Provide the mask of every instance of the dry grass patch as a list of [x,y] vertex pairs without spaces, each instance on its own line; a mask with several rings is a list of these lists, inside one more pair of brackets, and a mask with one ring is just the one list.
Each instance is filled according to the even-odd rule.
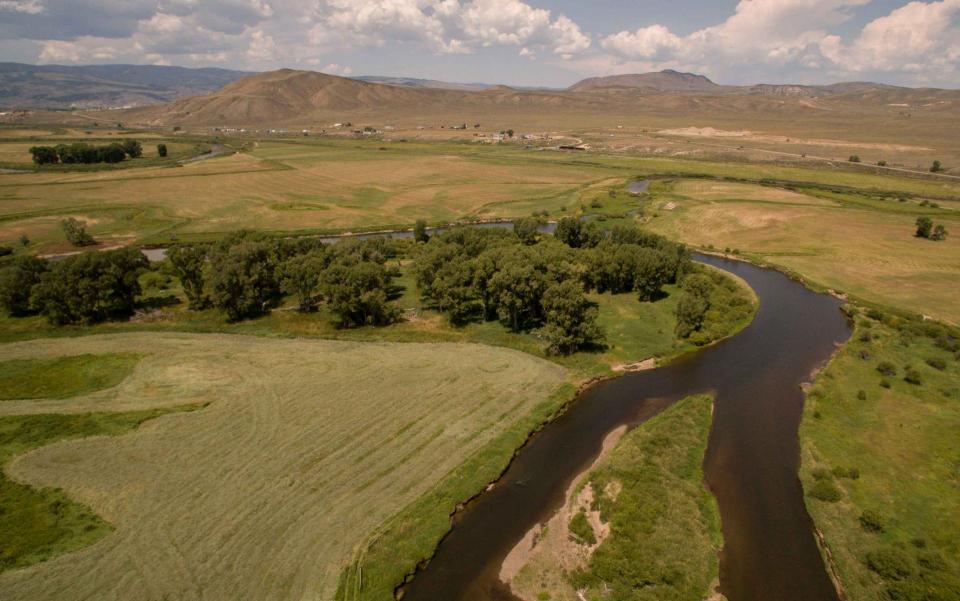
[[[960,319],[960,306],[955,301],[960,287],[960,237],[952,236],[940,243],[914,237],[915,219],[923,210],[903,211],[897,201],[887,201],[890,211],[853,206],[823,206],[743,202],[739,197],[729,201],[684,201],[677,210],[660,213],[648,223],[652,229],[691,244],[706,247],[738,249],[742,252],[797,271],[822,285],[856,295],[865,299],[957,323]],[[960,219],[942,216],[933,217],[937,223],[944,223],[950,232],[960,232]]]
[[0,347],[0,360],[50,358],[79,353],[149,352],[130,377],[114,388],[64,400],[7,401],[0,408],[3,414],[146,410],[212,400],[208,409],[189,414],[169,415],[149,422],[134,433],[116,438],[94,438],[58,443],[15,458],[6,468],[12,477],[31,486],[60,486],[74,499],[89,506],[117,529],[92,547],[0,576],[4,599],[60,599],[66,590],[75,598],[150,598],[268,599],[333,598],[340,572],[356,545],[391,516],[420,497],[463,462],[546,399],[566,379],[562,368],[517,352],[472,345],[386,344],[285,340],[237,336],[144,333],[14,343]]

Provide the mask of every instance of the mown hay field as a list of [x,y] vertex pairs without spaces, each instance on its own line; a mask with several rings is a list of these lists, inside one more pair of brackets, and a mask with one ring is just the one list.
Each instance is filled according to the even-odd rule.
[[138,353],[146,355],[128,378],[116,387],[66,399],[13,400],[0,403],[0,415],[132,411],[210,402],[205,409],[155,418],[128,435],[62,441],[16,457],[4,468],[15,481],[37,487],[62,487],[72,499],[87,505],[116,529],[92,546],[33,566],[0,574],[4,600],[83,598],[110,599],[326,599],[334,596],[340,572],[357,545],[390,517],[438,485],[442,479],[546,400],[567,380],[563,368],[518,352],[464,344],[391,344],[275,339],[242,336],[145,333],[28,341],[0,346],[0,361],[49,358],[83,354]]
[[[665,192],[654,204],[655,215],[647,224],[654,230],[694,245],[734,250],[782,266],[803,274],[819,284],[874,302],[956,323],[960,320],[960,305],[955,301],[960,286],[960,217],[951,201],[941,201],[942,208],[921,207],[916,201],[849,199],[839,196],[837,201],[774,188],[682,181]],[[921,215],[928,215],[937,223],[943,223],[953,235],[940,243],[915,237],[915,219]]]

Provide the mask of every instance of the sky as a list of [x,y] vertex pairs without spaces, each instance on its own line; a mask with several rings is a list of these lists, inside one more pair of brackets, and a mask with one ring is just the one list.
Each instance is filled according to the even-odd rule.
[[703,74],[722,84],[785,83],[827,83],[865,80],[904,85],[960,88],[960,0],[538,0],[0,0],[0,60],[44,64],[90,64],[123,63],[218,67],[260,71],[286,67],[316,70],[339,75],[384,75],[531,86],[564,87],[585,77],[673,69]]

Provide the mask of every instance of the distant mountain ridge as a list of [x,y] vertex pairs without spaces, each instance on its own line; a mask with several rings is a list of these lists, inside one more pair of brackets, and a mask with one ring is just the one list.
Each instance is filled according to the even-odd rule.
[[680,72],[668,69],[663,71],[638,74],[628,74],[589,78],[581,81],[569,87],[567,91],[576,92],[593,91],[602,89],[617,88],[641,88],[659,91],[715,91],[723,87],[704,76],[697,74]]
[[213,92],[232,82],[252,74],[248,72],[216,68],[195,69],[170,66],[140,65],[92,65],[86,66],[38,65],[4,62],[0,64],[0,107],[15,108],[46,108],[59,109],[138,106],[163,104],[180,98]]

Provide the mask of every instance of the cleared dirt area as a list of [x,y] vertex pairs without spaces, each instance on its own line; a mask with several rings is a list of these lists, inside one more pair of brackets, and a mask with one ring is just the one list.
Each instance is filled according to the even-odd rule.
[[61,442],[18,457],[6,469],[13,479],[35,486],[58,486],[113,524],[117,530],[89,548],[27,568],[0,574],[3,599],[328,599],[333,597],[340,571],[357,544],[382,522],[434,486],[440,479],[555,390],[565,379],[564,369],[518,352],[474,345],[384,344],[269,339],[239,336],[144,333],[14,343],[0,347],[0,360],[127,352],[148,353],[129,378],[114,388],[64,400],[6,401],[0,408],[3,415],[141,409],[211,401],[203,411],[159,417],[127,436]]

